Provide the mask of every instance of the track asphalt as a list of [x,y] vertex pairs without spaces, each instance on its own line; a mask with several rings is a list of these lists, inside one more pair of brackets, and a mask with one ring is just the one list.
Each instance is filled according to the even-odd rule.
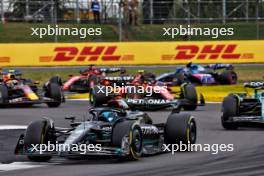
[[[92,158],[88,160],[70,160],[62,158],[54,158],[48,163],[37,163],[29,162],[24,156],[14,156],[13,151],[20,133],[24,131],[23,129],[30,121],[39,119],[44,116],[52,118],[57,126],[68,127],[68,122],[64,120],[64,116],[74,115],[80,120],[84,118],[90,103],[83,101],[68,101],[59,108],[50,109],[45,105],[39,105],[28,108],[16,108],[0,109],[0,175],[9,176],[13,175],[20,176],[81,176],[145,176],[143,175],[153,176],[157,175],[172,176],[178,175],[199,176],[238,175],[242,176],[257,175],[263,175],[264,171],[264,165],[263,161],[264,151],[264,137],[262,129],[241,129],[234,131],[228,131],[223,129],[220,122],[221,108],[221,104],[209,104],[204,107],[199,107],[197,111],[191,112],[181,112],[184,113],[190,113],[195,116],[198,128],[198,138],[197,143],[202,144],[234,144],[234,152],[221,152],[217,154],[211,154],[211,152],[179,152],[174,155],[170,153],[163,154],[147,157],[142,157],[140,160],[131,162],[121,162],[114,159],[100,158]],[[148,112],[156,123],[165,122],[170,110],[164,110],[164,111]],[[15,126],[21,129],[8,129],[7,127]]]

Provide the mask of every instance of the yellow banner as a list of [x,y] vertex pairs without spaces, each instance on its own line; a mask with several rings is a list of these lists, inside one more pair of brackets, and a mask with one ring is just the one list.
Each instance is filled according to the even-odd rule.
[[257,41],[252,40],[248,41],[210,41],[188,42],[137,42],[93,43],[59,43],[29,44],[0,44],[0,66],[67,66],[96,64],[99,65],[132,65],[171,64],[183,64],[191,61],[195,63],[264,63],[264,41]]

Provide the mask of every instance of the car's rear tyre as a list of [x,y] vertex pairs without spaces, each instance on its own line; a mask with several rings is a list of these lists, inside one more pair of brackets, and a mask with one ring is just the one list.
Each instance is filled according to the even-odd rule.
[[143,143],[143,138],[141,129],[139,125],[134,121],[119,121],[121,122],[117,122],[113,127],[112,134],[112,145],[115,147],[121,148],[122,146],[122,142],[124,138],[124,137],[128,136],[128,142],[127,144],[129,148],[129,153],[127,156],[119,158],[121,159],[130,160],[138,160],[142,153]]
[[237,75],[234,71],[230,70],[225,70],[225,71],[221,73],[219,79],[220,79],[220,83],[223,84],[236,84],[237,82]]
[[98,86],[94,86],[91,90],[90,88],[89,98],[90,104],[95,107],[101,106],[109,101],[111,98],[110,96],[106,96],[106,87],[100,87],[102,88],[101,90]]
[[226,97],[225,97],[222,104],[222,109],[223,113],[221,117],[221,121],[223,128],[230,130],[234,130],[238,128],[238,124],[234,122],[228,122],[231,116],[232,117],[236,116],[238,111],[238,104],[237,100],[234,95],[230,95]]
[[191,110],[191,111],[196,109],[197,107],[198,101],[196,88],[191,84],[187,84],[183,86],[182,90],[183,94],[183,98],[189,101],[189,103],[187,104],[183,104],[182,106],[184,110]]
[[196,123],[194,117],[188,114],[178,114],[174,113],[176,114],[172,114],[169,116],[165,125],[165,142],[168,144],[181,144],[179,143],[186,144],[195,144],[197,135],[197,130]]
[[177,73],[175,76],[175,77],[177,81],[173,84],[176,85],[180,85],[184,83],[185,81],[185,76],[183,72],[179,72],[181,73]]
[[8,90],[6,86],[2,85],[0,85],[0,104],[4,104],[8,102]]
[[[28,126],[25,134],[24,141],[25,149],[28,150],[32,150],[32,145],[41,144],[47,144],[49,140],[52,143],[54,143],[56,139],[51,135],[52,129],[50,123],[46,120],[36,120],[38,121],[31,122]],[[45,162],[49,161],[52,157],[50,156],[27,156],[29,160],[37,162]]]
[[56,83],[50,83],[48,86],[47,93],[47,97],[51,98],[52,99],[56,101],[52,102],[49,102],[47,103],[48,107],[59,107],[61,105],[62,99],[62,91],[60,85],[59,85]]
[[49,83],[52,83],[57,84],[61,86],[63,85],[62,82],[61,78],[58,76],[52,76],[49,81]]

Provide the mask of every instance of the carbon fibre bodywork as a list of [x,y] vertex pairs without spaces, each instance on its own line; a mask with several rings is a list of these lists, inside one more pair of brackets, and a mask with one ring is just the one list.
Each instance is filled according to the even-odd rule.
[[[22,74],[19,71],[15,70],[8,71],[2,72],[2,78],[0,82],[0,105],[2,106],[13,105],[29,105],[36,104],[47,103],[49,107],[58,107],[61,103],[65,101],[65,99],[61,89],[60,78],[57,76],[52,77],[49,81],[44,84],[42,88],[40,88],[36,85],[40,83],[38,82],[34,82],[30,79],[28,79],[22,78]],[[11,74],[11,78],[6,79],[6,74]]]
[[246,127],[264,127],[264,88],[263,83],[255,82],[251,82],[249,83],[244,83],[244,87],[253,89],[254,91],[252,96],[249,95],[249,93],[235,93],[231,94],[226,97],[225,98],[222,105],[222,113],[223,111],[222,119],[222,123],[225,128],[229,125],[236,128],[241,127],[239,126]]
[[[90,93],[90,103],[94,106],[101,106],[107,104],[111,101],[113,102],[118,101],[121,99],[132,109],[137,110],[135,109],[142,110],[158,110],[167,108],[171,107],[174,109],[180,109],[182,108],[186,110],[195,110],[199,106],[204,106],[205,102],[204,98],[202,94],[200,95],[200,99],[198,102],[198,96],[196,90],[194,86],[189,84],[182,84],[179,91],[172,92],[171,89],[167,88],[162,89],[159,93],[154,91],[150,96],[146,93],[134,93],[123,91],[117,93],[113,90],[114,91],[107,95],[104,93],[98,93],[100,89],[107,89],[107,87],[99,85],[94,87]],[[161,89],[159,84],[153,83],[140,84],[146,90],[147,88],[156,89]]]
[[68,91],[70,93],[75,93],[73,92],[82,93],[89,92],[91,87],[92,87],[106,77],[106,74],[112,73],[119,72],[123,70],[122,68],[98,68],[90,69],[91,68],[87,69],[80,70],[80,75],[69,75],[69,79],[64,83],[63,88],[64,91]]
[[[177,67],[175,72],[165,73],[162,74],[157,77],[156,78],[157,81],[163,82],[172,85],[179,85],[186,82],[201,85],[222,84],[236,84],[237,80],[237,76],[235,72],[233,70],[233,66],[229,64],[212,64],[204,66],[196,64],[191,64],[185,67]],[[223,70],[225,71],[219,72],[219,70]]]
[[[108,106],[104,108],[97,108],[89,110],[89,115],[85,121],[79,122],[75,122],[75,117],[69,117],[66,119],[71,120],[70,128],[63,128],[55,127],[53,121],[49,119],[44,119],[38,122],[45,124],[41,135],[43,140],[39,141],[39,144],[44,143],[48,141],[54,144],[63,144],[69,146],[76,144],[93,144],[99,146],[98,150],[88,151],[88,150],[83,153],[74,150],[70,146],[67,151],[63,150],[57,151],[33,151],[31,146],[27,142],[29,132],[35,122],[30,123],[26,132],[21,134],[15,149],[15,154],[20,155],[26,155],[29,157],[46,157],[57,156],[61,157],[82,156],[100,156],[125,157],[131,154],[134,143],[131,142],[131,134],[135,128],[137,126],[140,131],[140,151],[132,158],[135,159],[143,155],[151,155],[163,152],[162,148],[165,143],[165,123],[157,124],[152,124],[152,120],[147,114],[143,112],[109,108]],[[101,115],[106,112],[115,113],[115,118],[110,121],[103,119]],[[118,125],[123,129],[129,123],[129,131],[119,138],[120,133],[116,130]],[[194,120],[192,116],[188,115],[188,123]],[[196,126],[195,128],[195,136],[192,137],[192,144],[196,139]],[[116,146],[116,138],[120,139],[120,144]],[[188,139],[190,138],[191,132],[187,130]]]

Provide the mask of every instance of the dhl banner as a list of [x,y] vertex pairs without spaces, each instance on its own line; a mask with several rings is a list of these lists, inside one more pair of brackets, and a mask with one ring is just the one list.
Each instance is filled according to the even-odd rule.
[[0,44],[0,66],[67,66],[96,64],[99,65],[138,65],[171,64],[183,64],[191,61],[194,63],[264,63],[264,41],[258,41],[251,40],[247,41],[215,41],[183,42],[133,42],[99,43],[64,43],[24,44]]

